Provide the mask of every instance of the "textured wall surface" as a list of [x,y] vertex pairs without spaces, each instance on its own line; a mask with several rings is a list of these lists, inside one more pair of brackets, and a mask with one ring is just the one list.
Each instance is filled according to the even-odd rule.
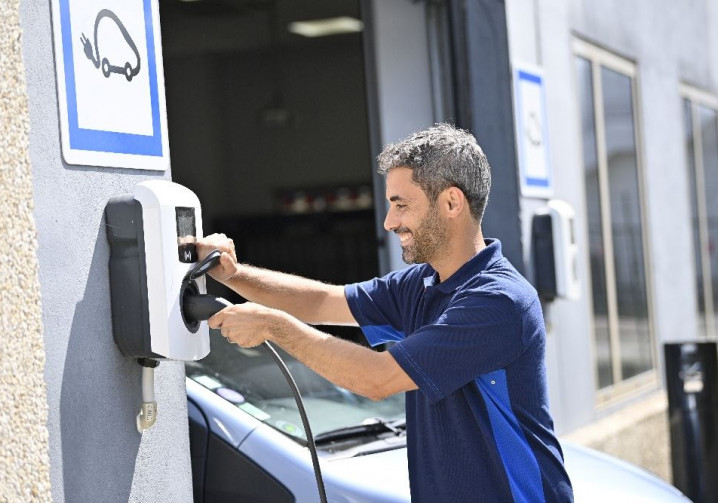
[[169,172],[71,166],[64,163],[61,154],[50,3],[33,0],[21,0],[19,4],[30,125],[29,150],[33,176],[33,197],[28,193],[24,200],[34,199],[34,213],[37,230],[39,275],[45,354],[44,372],[48,408],[47,421],[51,493],[53,502],[191,502],[192,496],[188,428],[183,363],[165,361],[157,368],[155,386],[158,411],[156,425],[141,436],[136,430],[135,419],[141,400],[141,367],[133,360],[122,355],[113,341],[111,319],[108,266],[109,254],[103,212],[110,197],[132,192],[135,183],[152,178],[169,179]]
[[0,2],[0,126],[0,241],[5,244],[5,251],[0,256],[0,405],[0,502],[50,501],[46,391],[43,376],[45,358],[43,346],[37,259],[37,242],[33,215],[32,176],[28,153],[28,134],[29,124],[26,89],[21,51],[21,34],[17,0]]

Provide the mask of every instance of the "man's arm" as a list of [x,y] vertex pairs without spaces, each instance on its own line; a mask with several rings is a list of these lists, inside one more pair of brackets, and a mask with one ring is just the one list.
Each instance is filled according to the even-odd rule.
[[250,303],[228,307],[215,315],[208,321],[210,328],[220,328],[223,336],[243,347],[253,347],[267,340],[274,342],[307,366],[333,383],[374,400],[380,400],[399,392],[417,389],[416,385],[388,352],[377,352],[365,347],[331,336],[308,326],[284,312]]
[[249,301],[284,311],[303,322],[313,324],[356,325],[357,323],[350,310],[342,286],[326,284],[321,282],[279,272],[238,264],[232,240],[227,238],[224,234],[213,234],[197,241],[197,245],[200,261],[213,249],[218,249],[222,254],[219,265],[210,271],[211,276],[236,292]]

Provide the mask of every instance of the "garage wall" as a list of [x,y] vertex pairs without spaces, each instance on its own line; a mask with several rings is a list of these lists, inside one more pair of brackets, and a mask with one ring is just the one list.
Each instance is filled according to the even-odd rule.
[[45,362],[38,277],[37,244],[32,195],[32,175],[28,152],[29,117],[22,53],[22,36],[18,11],[18,1],[0,2],[0,66],[3,70],[0,79],[0,240],[7,246],[0,259],[0,367],[0,492],[0,500],[9,502],[46,501],[50,500],[50,473],[48,459],[47,401],[43,372]]

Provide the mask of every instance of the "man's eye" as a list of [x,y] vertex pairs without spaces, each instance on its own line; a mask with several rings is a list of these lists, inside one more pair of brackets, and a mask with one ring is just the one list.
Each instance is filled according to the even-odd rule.
[[406,205],[404,204],[396,204],[395,208],[396,207],[398,209],[402,209],[406,207]]

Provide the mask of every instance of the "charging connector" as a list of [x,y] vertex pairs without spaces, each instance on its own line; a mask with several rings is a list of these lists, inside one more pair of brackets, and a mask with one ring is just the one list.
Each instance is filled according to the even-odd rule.
[[192,322],[199,323],[199,320],[206,320],[223,309],[232,305],[230,302],[220,297],[216,297],[212,295],[195,293],[188,291],[182,298],[182,317]]

